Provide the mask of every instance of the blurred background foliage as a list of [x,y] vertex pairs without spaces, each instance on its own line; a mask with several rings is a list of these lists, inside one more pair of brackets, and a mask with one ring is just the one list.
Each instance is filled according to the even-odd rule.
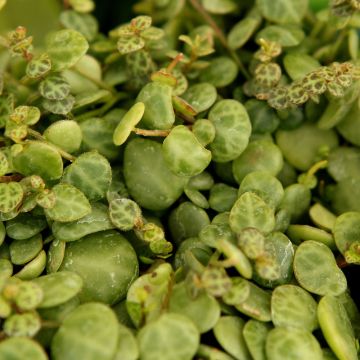
[[[0,33],[13,29],[19,25],[25,26],[28,30],[30,34],[34,36],[34,43],[39,46],[44,40],[45,35],[50,31],[59,27],[58,16],[62,8],[62,0],[8,0],[6,6],[0,13]],[[95,14],[99,21],[101,31],[106,32],[120,23],[125,21],[132,17],[132,6],[137,0],[96,0],[96,7]],[[311,0],[311,7],[316,11],[327,6],[329,0]],[[248,1],[246,0],[237,0],[240,1]]]
[[[0,33],[3,33],[21,25],[28,29],[28,33],[33,36],[35,45],[42,45],[45,35],[50,31],[59,28],[58,16],[62,8],[62,0],[8,0],[6,5],[0,13]],[[132,13],[131,10],[135,0],[97,0],[95,14],[99,21],[101,31],[106,32],[120,23],[129,19]]]

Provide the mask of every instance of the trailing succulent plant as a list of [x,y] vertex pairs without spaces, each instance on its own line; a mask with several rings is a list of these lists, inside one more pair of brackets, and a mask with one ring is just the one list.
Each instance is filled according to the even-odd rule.
[[[33,37],[21,26],[0,37],[0,248],[0,359],[53,360],[189,360],[193,359],[226,360],[359,359],[360,317],[342,268],[360,265],[360,85],[359,48],[360,4],[358,0],[332,0],[329,8],[312,13],[307,0],[142,0],[133,7],[138,16],[110,31],[108,35],[99,33],[92,0],[66,0],[60,18],[61,29],[48,35],[45,47],[33,47]],[[0,0],[0,10],[7,2]]]

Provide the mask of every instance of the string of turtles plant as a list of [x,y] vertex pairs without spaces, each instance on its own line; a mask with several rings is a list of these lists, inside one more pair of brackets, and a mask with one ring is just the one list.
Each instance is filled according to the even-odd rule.
[[[330,8],[312,13],[307,0],[142,0],[135,5],[136,17],[105,34],[99,33],[92,0],[66,0],[60,18],[61,29],[48,35],[45,47],[33,47],[31,34],[22,26],[0,37],[0,313],[0,359],[39,360],[137,360],[299,360],[357,360],[359,351],[360,317],[342,269],[360,265],[360,111],[359,50],[360,4],[358,0],[331,0]],[[0,0],[0,10],[7,2]]]

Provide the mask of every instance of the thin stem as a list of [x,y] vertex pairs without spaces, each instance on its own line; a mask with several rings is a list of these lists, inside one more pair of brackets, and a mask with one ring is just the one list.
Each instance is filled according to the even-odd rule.
[[166,69],[168,73],[171,73],[178,63],[182,60],[184,56],[183,53],[179,53],[171,62],[167,67]]
[[59,147],[49,142],[38,132],[30,128],[28,128],[28,134],[38,140],[46,143],[57,151],[58,151],[61,156],[65,159],[69,160],[69,161],[73,162],[77,158],[63,150]]
[[238,66],[240,70],[247,80],[251,79],[249,74],[242,63],[236,52],[232,49],[231,49],[223,32],[222,31],[213,19],[206,11],[203,7],[198,1],[199,0],[189,0],[192,6],[197,10],[207,23],[211,26],[214,31],[215,34],[221,43],[231,56]]
[[47,328],[58,328],[61,324],[55,321],[43,320],[41,323],[42,327]]
[[171,130],[151,130],[136,128],[134,128],[133,131],[135,134],[145,136],[153,136],[164,137],[168,136]]
[[328,160],[322,160],[316,163],[309,169],[307,173],[307,177],[311,177],[311,176],[315,175],[315,174],[318,170],[326,168],[328,164]]
[[12,174],[14,175],[0,176],[0,183],[3,183],[16,182],[20,181],[23,177],[21,174]]
[[348,264],[343,256],[339,256],[338,258],[337,256],[336,263],[337,261],[337,266],[340,268],[344,268],[349,266],[349,264]]

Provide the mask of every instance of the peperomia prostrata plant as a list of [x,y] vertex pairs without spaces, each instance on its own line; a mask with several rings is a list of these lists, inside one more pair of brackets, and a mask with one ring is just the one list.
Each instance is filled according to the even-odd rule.
[[[359,351],[360,317],[342,269],[360,266],[360,73],[359,52],[360,0],[331,0],[328,8],[313,12],[306,0],[143,0],[135,5],[136,17],[105,34],[99,33],[92,0],[66,0],[60,18],[61,29],[48,35],[45,47],[34,47],[32,36],[21,26],[0,37],[0,324],[0,360],[33,360],[234,360],[357,360]],[[7,2],[0,0],[0,10]]]

